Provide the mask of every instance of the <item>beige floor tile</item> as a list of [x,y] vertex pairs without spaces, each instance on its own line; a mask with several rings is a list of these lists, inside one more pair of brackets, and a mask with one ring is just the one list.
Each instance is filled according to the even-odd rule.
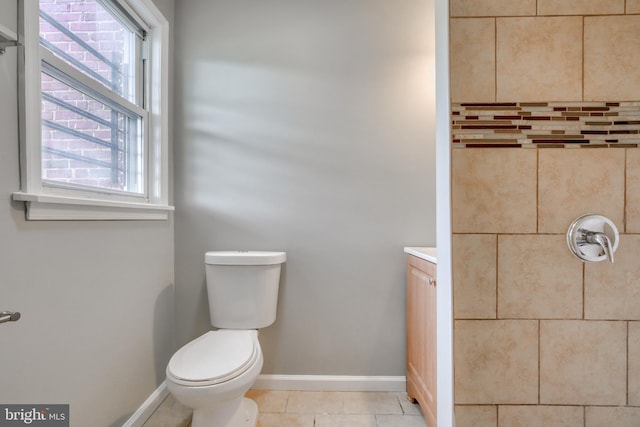
[[315,427],[377,427],[376,421],[374,415],[355,415],[351,414],[347,415],[337,414],[325,414],[315,416]]
[[260,414],[258,420],[257,427],[314,427],[314,415],[310,414]]
[[[257,427],[419,427],[425,426],[419,407],[408,400],[406,393],[364,392],[311,392],[289,391],[251,390],[246,395],[258,403],[260,412]],[[169,396],[158,408],[143,427],[191,427],[191,410],[175,400],[173,396]],[[282,413],[290,408],[301,413]],[[345,405],[353,413],[344,413]]]
[[285,411],[289,393],[288,391],[264,390],[250,390],[246,393],[246,397],[253,400],[257,403],[260,413],[284,413]]
[[190,427],[191,417],[191,413],[185,418],[177,414],[170,413],[166,411],[155,412],[153,417],[146,421],[143,427]]
[[344,393],[344,413],[349,414],[404,414],[401,407],[396,393],[353,392]]
[[286,409],[286,413],[309,414],[340,414],[344,413],[344,393],[297,391],[295,392],[290,392]]
[[426,423],[423,417],[419,416],[399,415],[376,415],[376,418],[378,427],[426,427]]
[[173,395],[169,394],[158,408],[145,423],[142,427],[188,427],[191,421],[192,411],[174,399]]
[[422,416],[421,408],[418,403],[413,403],[415,402],[410,401],[406,393],[399,393],[398,398],[404,414],[407,415],[418,415]]

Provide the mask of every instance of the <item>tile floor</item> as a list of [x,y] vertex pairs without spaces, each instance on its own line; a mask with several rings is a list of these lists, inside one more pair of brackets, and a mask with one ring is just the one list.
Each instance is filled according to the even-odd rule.
[[[250,390],[246,395],[258,404],[260,413],[257,427],[427,427],[418,405],[410,402],[405,393],[371,392],[327,392]],[[143,427],[190,427],[191,412],[169,395]]]

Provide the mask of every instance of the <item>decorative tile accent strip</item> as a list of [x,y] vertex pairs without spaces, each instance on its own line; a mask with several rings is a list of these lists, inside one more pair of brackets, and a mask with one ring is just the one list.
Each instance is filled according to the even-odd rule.
[[536,148],[577,146],[578,147],[638,147],[640,143],[640,102],[516,102],[512,103],[452,103],[452,138],[453,146],[474,148],[489,147],[513,147]]

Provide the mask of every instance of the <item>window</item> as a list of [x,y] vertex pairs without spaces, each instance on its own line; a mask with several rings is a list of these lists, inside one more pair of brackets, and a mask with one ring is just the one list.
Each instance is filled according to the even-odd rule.
[[22,2],[24,22],[24,53],[21,116],[21,191],[13,194],[14,199],[27,202],[27,219],[165,219],[173,208],[168,205],[168,131],[167,120],[168,24],[150,0],[26,0]]

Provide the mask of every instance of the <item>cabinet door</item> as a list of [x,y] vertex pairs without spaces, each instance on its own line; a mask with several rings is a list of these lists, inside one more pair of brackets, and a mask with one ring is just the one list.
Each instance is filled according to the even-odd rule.
[[429,427],[436,427],[436,284],[435,280],[436,270],[435,264],[413,256],[408,256],[407,269],[407,392],[410,399],[418,401]]

